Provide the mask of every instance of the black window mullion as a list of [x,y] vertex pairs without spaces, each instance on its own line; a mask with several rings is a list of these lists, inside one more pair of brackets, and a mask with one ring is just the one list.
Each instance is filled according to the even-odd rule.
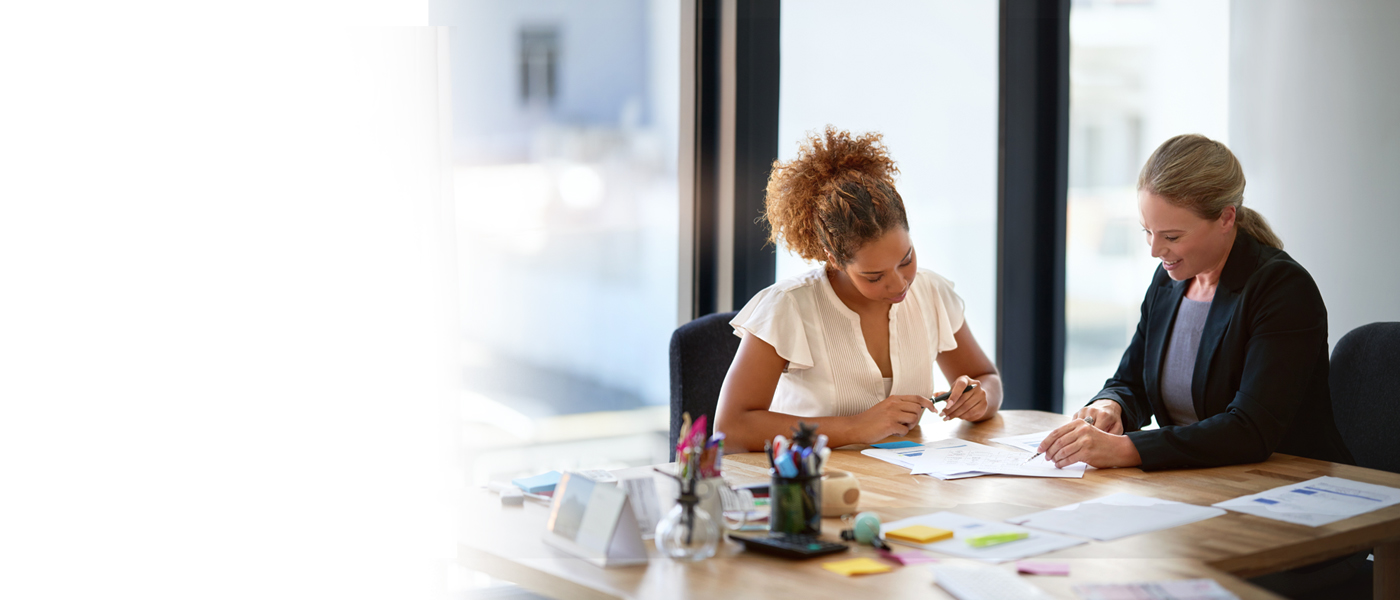
[[774,247],[766,245],[767,227],[756,221],[763,212],[766,186],[772,164],[777,157],[778,141],[780,42],[780,0],[742,0],[737,2],[736,83],[734,210],[734,256],[733,307],[739,309],[758,292],[774,283],[776,274],[776,256]]
[[1000,4],[998,286],[997,362],[1004,382],[1004,408],[1062,411],[1065,322],[1065,245],[1069,98],[1069,0],[1002,0]]

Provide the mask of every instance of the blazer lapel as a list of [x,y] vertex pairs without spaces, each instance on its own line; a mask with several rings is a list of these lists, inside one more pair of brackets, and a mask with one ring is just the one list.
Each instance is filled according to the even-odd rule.
[[1147,335],[1147,346],[1144,381],[1149,399],[1155,412],[1160,396],[1160,376],[1166,341],[1171,330],[1181,298],[1185,292],[1187,281],[1169,281],[1154,300],[1151,310]]
[[1191,389],[1194,408],[1198,416],[1207,414],[1205,404],[1205,389],[1213,359],[1234,315],[1243,287],[1255,270],[1258,251],[1257,243],[1246,233],[1240,230],[1231,250],[1212,301],[1202,333],[1194,365]]

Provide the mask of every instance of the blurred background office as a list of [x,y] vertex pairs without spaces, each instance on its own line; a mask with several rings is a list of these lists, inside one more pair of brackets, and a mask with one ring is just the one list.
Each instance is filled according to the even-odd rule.
[[[679,3],[664,0],[552,1],[439,0],[430,5],[432,23],[446,27],[450,49],[453,176],[461,295],[462,415],[470,484],[551,469],[620,467],[666,461],[667,345],[671,331],[690,316],[678,313],[681,173],[677,172],[682,23]],[[1157,264],[1144,245],[1134,197],[1137,172],[1154,147],[1172,135],[1194,131],[1226,143],[1241,157],[1249,179],[1247,202],[1271,220],[1290,252],[1316,276],[1331,311],[1331,341],[1364,322],[1399,318],[1391,300],[1400,290],[1400,278],[1379,276],[1361,266],[1385,253],[1388,224],[1400,221],[1391,166],[1400,158],[1400,122],[1386,104],[1400,84],[1388,63],[1400,50],[1385,28],[1400,24],[1396,5],[1378,1],[1073,0],[1069,5],[1063,333],[1060,411],[1073,412],[1111,375],[1136,326],[1141,298]],[[791,159],[803,134],[826,125],[881,132],[902,170],[899,182],[923,265],[950,277],[967,303],[968,322],[993,356],[998,338],[998,2],[833,2],[810,0],[781,3],[776,158]],[[777,280],[814,267],[770,246]]]
[[[433,23],[448,26],[452,99],[452,155],[462,296],[463,416],[468,437],[479,445],[473,458],[477,480],[536,469],[643,464],[665,458],[666,344],[676,319],[677,270],[679,6],[670,1],[622,0],[589,3],[461,1],[434,3]],[[968,305],[968,322],[992,355],[996,351],[997,95],[998,12],[996,2],[878,3],[811,2],[785,3],[781,15],[778,157],[792,158],[803,135],[830,123],[856,131],[881,131],[903,171],[899,182],[923,265],[952,279]],[[1210,0],[1114,1],[1073,2],[1071,13],[1065,398],[1086,398],[1111,373],[1136,324],[1138,303],[1155,264],[1142,245],[1132,193],[1140,163],[1160,140],[1182,131],[1196,131],[1228,142],[1230,5]],[[773,248],[778,279],[814,267]],[[822,34],[836,29],[861,42],[858,53]]]
[[[585,451],[547,452],[563,462],[630,464],[659,457],[667,390],[665,345],[676,324],[677,138],[679,7],[670,1],[618,0],[591,3],[460,0],[433,4],[433,22],[447,27],[450,44],[452,146],[463,313],[464,418],[489,449],[607,436],[615,439]],[[1295,257],[1314,268],[1323,288],[1357,285],[1344,257],[1362,255],[1366,237],[1342,233],[1361,211],[1388,217],[1394,208],[1376,182],[1388,156],[1394,116],[1378,109],[1388,81],[1373,69],[1387,60],[1386,41],[1367,37],[1394,16],[1385,2],[1224,2],[1213,0],[1076,0],[1070,3],[1069,104],[1064,409],[1073,412],[1112,373],[1137,321],[1141,296],[1156,264],[1143,245],[1133,189],[1142,160],[1164,139],[1181,132],[1199,132],[1234,147],[1251,177],[1247,200],[1274,221]],[[782,5],[778,157],[791,159],[803,134],[829,123],[854,130],[881,131],[903,170],[900,181],[924,265],[950,276],[968,304],[969,322],[995,355],[997,3],[846,3],[811,0]],[[1384,309],[1384,294],[1337,294],[1327,298],[1337,318],[1332,339]],[[812,267],[777,249],[778,279]],[[495,469],[538,468],[540,464],[487,453]],[[1316,18],[1320,29],[1296,38],[1274,32]],[[870,94],[836,74],[856,72],[880,85]],[[857,53],[821,34],[837,30],[862,43]]]
[[[221,582],[234,595],[414,595],[455,578],[448,490],[550,469],[623,467],[667,460],[668,337],[694,315],[689,274],[685,90],[693,91],[682,0],[433,0],[425,4],[281,2],[199,7],[173,2],[9,7],[0,64],[9,92],[0,101],[0,249],[2,453],[9,489],[47,492],[7,495],[8,583],[70,597],[139,584],[148,598],[206,590],[230,563],[274,577]],[[1392,107],[1400,91],[1400,4],[1383,0],[1066,0],[1064,136],[1051,145],[1063,181],[1058,244],[1049,281],[1064,285],[1047,352],[1056,368],[1009,402],[1071,412],[1108,377],[1131,333],[1144,287],[1155,267],[1140,234],[1132,185],[1142,161],[1167,136],[1196,131],[1229,144],[1249,176],[1247,195],[1317,281],[1328,304],[1331,342],[1363,323],[1399,320],[1400,279],[1388,267],[1392,229],[1400,220],[1400,115]],[[992,356],[1025,350],[1004,324],[1008,272],[1030,267],[1004,256],[999,233],[1007,220],[1006,130],[1001,123],[1004,10],[1015,0],[837,2],[790,0],[777,5],[772,158],[791,158],[803,133],[826,125],[881,132],[903,170],[900,180],[923,265],[950,277],[967,303],[968,322]],[[771,247],[744,249],[777,279],[810,267]],[[742,285],[712,296],[707,313],[742,306]],[[67,561],[81,540],[103,563],[75,567]],[[491,587],[468,574],[453,591]],[[418,28],[348,29],[390,23]],[[26,24],[64,22],[61,32]]]

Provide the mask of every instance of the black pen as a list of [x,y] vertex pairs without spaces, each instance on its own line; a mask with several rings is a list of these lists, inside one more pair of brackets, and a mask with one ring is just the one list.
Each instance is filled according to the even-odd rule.
[[[934,403],[946,401],[950,398],[951,390],[949,391],[929,399]],[[971,392],[977,388],[978,384],[974,383],[967,386],[963,391],[963,393]]]

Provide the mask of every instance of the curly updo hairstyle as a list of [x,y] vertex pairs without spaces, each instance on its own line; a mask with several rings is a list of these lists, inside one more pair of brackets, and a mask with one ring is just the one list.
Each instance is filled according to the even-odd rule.
[[816,262],[828,261],[828,252],[838,268],[846,265],[863,245],[882,236],[896,226],[909,229],[903,200],[893,186],[893,179],[899,172],[882,142],[882,134],[872,132],[856,136],[828,125],[822,135],[811,134],[802,142],[796,158],[790,162],[775,161],[766,190],[765,218],[770,226],[769,242],[782,243],[803,259]]

